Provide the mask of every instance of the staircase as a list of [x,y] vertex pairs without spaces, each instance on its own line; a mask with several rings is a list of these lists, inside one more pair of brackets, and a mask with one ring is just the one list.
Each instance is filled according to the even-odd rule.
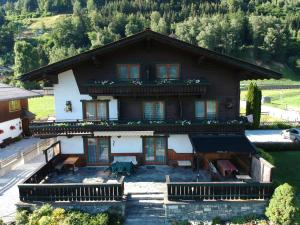
[[125,221],[124,225],[156,225],[165,224],[165,211],[163,205],[164,197],[164,193],[160,192],[139,192],[137,193],[128,193],[127,195],[126,212]]

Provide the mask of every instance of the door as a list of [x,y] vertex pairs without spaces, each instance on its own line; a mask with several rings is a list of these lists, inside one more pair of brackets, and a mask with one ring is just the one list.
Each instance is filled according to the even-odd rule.
[[166,140],[168,140],[164,137],[145,137],[144,140],[144,148],[145,158],[145,162],[149,164],[166,164]]
[[99,138],[89,138],[87,139],[86,152],[87,164],[90,165],[95,165],[108,164],[110,160],[110,139],[107,137],[101,137]]

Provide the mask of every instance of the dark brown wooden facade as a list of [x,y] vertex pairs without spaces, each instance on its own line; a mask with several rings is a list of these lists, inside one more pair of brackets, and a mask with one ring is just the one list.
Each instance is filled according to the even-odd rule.
[[16,111],[10,112],[9,107],[9,101],[11,100],[0,101],[0,123],[3,122],[10,120],[16,119],[21,117],[22,113],[22,109],[24,109],[28,110],[28,99],[20,99],[21,109]]

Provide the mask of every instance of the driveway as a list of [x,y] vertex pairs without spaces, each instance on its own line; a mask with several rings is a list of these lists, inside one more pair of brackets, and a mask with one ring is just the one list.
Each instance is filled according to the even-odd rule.
[[246,135],[251,142],[290,142],[292,141],[288,139],[284,139],[281,135],[282,130],[246,130]]

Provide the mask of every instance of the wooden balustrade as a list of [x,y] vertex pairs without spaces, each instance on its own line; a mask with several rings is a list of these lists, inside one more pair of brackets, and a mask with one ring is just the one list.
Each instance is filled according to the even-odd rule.
[[166,176],[167,188],[168,200],[174,201],[187,200],[250,200],[260,200],[269,199],[273,192],[273,188],[272,183],[260,183],[256,182],[252,183],[240,182],[171,182],[169,176]]
[[19,189],[20,200],[26,202],[31,202],[40,201],[44,202],[71,201],[118,201],[122,200],[124,192],[124,177],[121,177],[118,183],[109,184],[105,183],[99,183],[88,184],[78,183],[42,184],[28,184],[26,183],[18,185]]
[[57,122],[34,122],[30,124],[30,129],[34,136],[48,136],[71,135],[92,135],[96,131],[133,131],[146,130],[153,131],[163,133],[197,133],[201,132],[214,133],[237,133],[242,134],[244,131],[244,124],[231,124],[223,123],[207,124],[204,122],[198,122],[196,121],[188,123],[179,123],[175,121],[163,121],[159,122],[139,121],[140,122],[132,121],[110,121],[106,122],[96,121],[90,121],[85,124],[81,121],[76,122]]

